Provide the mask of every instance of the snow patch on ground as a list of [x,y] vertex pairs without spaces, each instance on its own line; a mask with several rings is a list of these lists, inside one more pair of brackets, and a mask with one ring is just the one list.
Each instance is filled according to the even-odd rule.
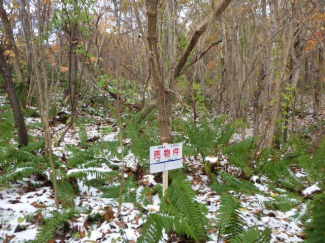
[[306,195],[310,195],[316,192],[320,192],[321,190],[317,185],[319,184],[317,183],[309,187],[302,191],[303,194]]

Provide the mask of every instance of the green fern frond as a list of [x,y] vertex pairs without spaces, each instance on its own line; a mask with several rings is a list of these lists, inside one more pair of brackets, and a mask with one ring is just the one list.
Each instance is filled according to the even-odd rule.
[[63,208],[69,207],[73,207],[75,206],[74,201],[75,197],[75,193],[73,188],[69,181],[62,179],[64,180],[61,180],[57,181],[57,194],[58,198],[61,203]]
[[152,191],[152,189],[148,187],[145,187],[141,186],[143,187],[139,187],[136,192],[136,200],[137,204],[141,205],[145,205],[145,206],[149,204],[151,202],[148,199],[148,195],[151,195]]
[[3,175],[1,176],[0,180],[0,184],[2,184],[7,185],[9,182],[19,180],[17,179],[25,178],[32,175],[37,174],[43,174],[44,172],[44,171],[34,167],[14,167],[14,168],[8,171]]
[[[217,223],[219,230],[220,233],[224,233],[224,232],[226,228],[230,223],[230,222],[233,217],[240,212],[236,211],[240,208],[240,204],[237,199],[233,196],[228,194],[229,195],[225,195],[221,196],[221,203],[220,207],[218,211],[217,219]],[[236,217],[235,218],[239,220],[241,218]]]
[[[168,233],[171,229],[179,235],[185,235],[189,237],[195,237],[195,233],[193,232],[191,227],[189,226],[188,221],[182,221],[173,216],[167,214],[162,213],[150,214],[147,219],[145,224],[143,225],[142,230],[141,236],[138,241],[140,243],[154,243],[159,242],[162,238],[163,234],[163,230]],[[194,238],[195,241],[198,242],[198,238]]]
[[[123,198],[125,202],[129,202],[134,203],[136,202],[136,192],[137,184],[132,175],[131,175],[125,180],[123,190]],[[103,193],[102,197],[109,198],[113,198],[117,199],[119,197],[120,185],[120,181],[119,183],[115,183],[112,185],[107,186],[99,188]]]
[[232,243],[266,243],[270,242],[270,231],[269,229],[265,229],[261,234],[257,227],[252,227],[254,228],[251,228],[242,232],[242,233],[231,240]]
[[222,194],[223,193],[232,190],[237,192],[241,192],[249,194],[252,194],[258,192],[258,190],[251,182],[242,180],[234,177],[228,173],[224,171],[220,171],[218,174],[223,184],[219,182],[214,174],[211,174],[211,185],[210,183],[211,188],[217,192]]
[[288,211],[299,203],[300,201],[295,200],[290,198],[285,195],[279,195],[275,197],[273,201],[269,201],[264,204],[274,210],[278,209],[282,211],[282,212],[286,212]]
[[35,242],[38,243],[42,243],[47,242],[53,238],[59,228],[63,227],[68,221],[68,220],[74,216],[75,212],[73,209],[68,209],[60,213],[54,213],[53,217],[47,221],[44,225],[40,226],[37,233]]
[[305,232],[309,238],[305,242],[312,243],[318,243],[325,242],[325,193],[320,193],[322,194],[316,195],[311,205],[311,212],[312,210],[311,218],[311,222],[307,223]]
[[161,202],[160,207],[160,212],[156,214],[150,214],[147,219],[146,223],[144,224],[142,234],[140,238],[140,242],[158,242],[162,236],[163,228],[167,233],[171,230],[176,233],[193,239],[197,242],[206,239],[208,221],[206,217],[207,210],[205,206],[197,202],[195,198],[195,193],[191,188],[190,183],[185,179],[185,175],[178,171],[174,171],[169,174],[172,182]]
[[[161,203],[161,212],[166,212],[171,215],[175,215],[175,209],[182,214],[186,222],[191,222],[191,226],[196,236],[192,238],[204,239],[206,235],[206,229],[207,221],[201,207],[199,203],[195,201],[195,192],[192,190],[189,182],[185,180],[179,181],[175,181],[173,180],[168,191],[167,192],[164,198],[169,199],[170,203],[165,200]],[[173,207],[170,206],[173,205]]]
[[251,177],[253,175],[253,171],[250,164],[251,156],[253,148],[254,149],[253,145],[254,143],[254,139],[250,138],[243,141],[235,143],[227,147],[224,147],[222,151],[229,159],[229,162],[234,165],[243,169],[243,171],[247,177]]

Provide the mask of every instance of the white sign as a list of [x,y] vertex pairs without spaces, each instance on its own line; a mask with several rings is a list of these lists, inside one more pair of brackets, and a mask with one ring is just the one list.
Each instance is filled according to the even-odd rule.
[[150,174],[170,170],[183,167],[182,162],[183,162],[182,155],[182,143],[178,143],[176,144],[168,144],[157,146],[150,147]]

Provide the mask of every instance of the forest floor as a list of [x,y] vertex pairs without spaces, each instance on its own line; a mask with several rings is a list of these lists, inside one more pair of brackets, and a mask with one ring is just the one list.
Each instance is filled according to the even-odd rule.
[[[105,220],[94,223],[89,221],[89,213],[80,213],[77,218],[73,218],[62,230],[52,242],[136,242],[141,233],[141,228],[148,214],[159,210],[160,199],[158,194],[151,196],[147,205],[137,206],[133,203],[122,203],[122,218],[117,218],[118,203],[116,199],[103,197],[101,192],[94,188],[85,186],[82,182],[78,180],[79,192],[74,200],[76,206],[81,208],[90,205],[91,212],[103,215]],[[7,242],[27,242],[35,239],[40,222],[55,210],[53,191],[49,183],[36,177],[30,177],[16,182],[7,187],[0,188],[0,241]],[[269,179],[264,176],[253,176],[250,181],[260,192],[253,195],[248,195],[243,193],[231,192],[240,202],[241,206],[240,211],[248,227],[258,226],[258,230],[271,229],[271,242],[302,242],[304,238],[302,218],[307,206],[305,201],[296,203],[289,211],[267,207],[274,202],[277,195],[286,195],[286,190],[279,188],[269,188]],[[216,223],[218,211],[220,204],[220,197],[209,185],[209,179],[205,172],[202,158],[184,157],[184,163],[188,168],[187,178],[191,183],[192,187],[197,193],[196,197],[197,201],[206,205],[208,209],[207,217],[211,227],[209,231],[209,242],[222,242],[222,238],[218,238]],[[87,141],[112,141],[117,139],[118,130],[116,126],[101,117],[84,114],[94,121],[86,125]],[[73,146],[78,146],[80,142],[77,126],[69,130],[60,146],[53,147],[54,153],[64,165],[67,157],[73,157],[73,153],[66,147]],[[240,174],[241,169],[229,164],[227,156],[221,154],[215,157],[208,157],[204,159],[210,162],[211,167],[226,171],[235,177]],[[144,187],[151,187],[161,182],[160,177],[152,175],[147,172],[142,176],[141,180],[137,182],[138,188],[135,194]],[[42,129],[34,125],[40,123],[40,119],[29,117],[26,121],[30,129],[30,134],[36,137],[42,134]],[[137,171],[137,161],[134,155],[130,152],[126,158],[127,176]],[[301,198],[308,198],[311,194],[320,190],[315,184],[311,186],[306,180],[305,188],[301,193]],[[311,115],[307,115],[298,122],[309,124],[313,119]],[[57,122],[51,128],[53,132],[63,128],[64,124]],[[105,165],[98,165],[97,171],[107,171],[112,170]],[[293,171],[297,177],[301,178],[305,176],[302,170]],[[78,169],[68,169],[67,173],[71,173]],[[167,242],[168,235],[164,234],[165,240],[160,242]],[[120,161],[115,161],[116,165],[120,165]]]

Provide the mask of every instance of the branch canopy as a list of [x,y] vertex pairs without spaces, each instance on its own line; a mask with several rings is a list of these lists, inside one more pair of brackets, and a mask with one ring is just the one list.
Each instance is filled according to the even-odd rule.
[[182,70],[190,54],[197,44],[201,37],[203,33],[207,30],[210,25],[220,17],[232,0],[222,0],[220,1],[219,1],[211,15],[198,25],[194,31],[189,42],[181,56],[181,57],[176,65],[174,75],[171,86],[174,84],[177,77],[180,76]]

